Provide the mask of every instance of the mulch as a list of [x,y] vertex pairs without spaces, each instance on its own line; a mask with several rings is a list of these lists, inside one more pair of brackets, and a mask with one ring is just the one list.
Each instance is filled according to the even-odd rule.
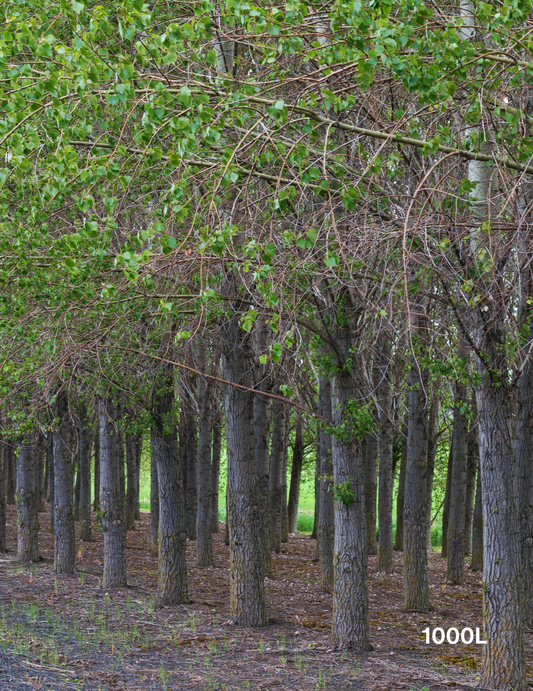
[[[439,691],[443,689],[478,689],[481,646],[425,643],[424,628],[482,628],[481,574],[468,571],[464,586],[445,586],[445,562],[437,553],[430,554],[429,563],[433,609],[426,613],[406,612],[403,608],[402,554],[395,553],[395,574],[387,575],[376,573],[377,557],[369,557],[369,591],[372,652],[360,654],[332,650],[330,641],[332,596],[319,591],[316,543],[303,535],[292,536],[279,555],[274,555],[275,578],[265,581],[269,626],[258,630],[229,624],[229,550],[223,541],[223,530],[214,536],[214,568],[196,567],[194,542],[188,545],[190,605],[156,608],[157,562],[150,549],[150,515],[144,512],[127,539],[128,588],[106,592],[102,589],[103,551],[102,533],[94,527],[92,543],[77,542],[78,572],[71,576],[55,576],[53,569],[54,537],[49,531],[47,514],[40,514],[40,562],[26,567],[16,564],[16,507],[8,506],[8,553],[0,557],[0,689],[8,691],[84,689],[88,691],[187,690],[344,691]],[[528,663],[532,663],[532,634],[526,634]]]

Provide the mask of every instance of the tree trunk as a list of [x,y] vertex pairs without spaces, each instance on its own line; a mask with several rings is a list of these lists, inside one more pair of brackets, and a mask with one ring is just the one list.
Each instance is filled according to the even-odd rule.
[[157,442],[156,438],[157,434],[152,427],[150,441],[150,511],[151,533],[151,549],[154,556],[158,556],[159,512],[159,491],[157,465]]
[[476,493],[473,520],[472,539],[472,554],[470,568],[473,571],[483,571],[483,520],[482,497],[481,473],[478,467],[476,486]]
[[49,500],[50,522],[50,532],[53,534],[55,530],[54,522],[55,524],[55,471],[53,441],[54,437],[53,432],[47,432],[47,464],[49,476]]
[[140,512],[140,475],[142,459],[142,453],[144,434],[138,432],[135,436],[135,448],[136,464],[134,480],[134,520],[140,520],[141,517]]
[[379,499],[378,503],[379,517],[378,571],[393,573],[392,505],[393,501],[393,453],[394,431],[392,416],[393,412],[393,401],[391,389],[391,357],[390,334],[385,333],[380,344],[378,367],[379,367],[379,382],[377,392],[379,420]]
[[38,547],[38,524],[35,479],[35,447],[29,437],[25,437],[22,441],[19,450],[17,466],[17,488],[16,495],[17,507],[18,553],[17,558],[19,562],[24,563],[35,562],[39,560]]
[[59,423],[53,434],[54,476],[54,497],[55,511],[54,515],[55,541],[55,572],[61,574],[74,573],[76,564],[75,537],[75,530],[73,514],[73,479],[74,467],[72,431],[70,421],[68,406],[68,400],[66,392],[60,391],[56,399],[56,415],[59,419]]
[[447,476],[443,508],[442,525],[442,543],[441,558],[447,558],[448,554],[448,536],[449,514],[451,495],[451,487],[453,467],[453,436],[450,442],[447,470]]
[[[448,551],[447,571],[446,578],[448,583],[459,585],[463,583],[464,579],[466,491],[467,457],[468,448],[467,444],[468,420],[465,410],[467,403],[467,393],[466,386],[458,380],[455,385],[454,400],[454,414],[452,447],[453,453],[447,547]],[[459,348],[459,357],[464,357],[464,348]]]
[[[255,461],[254,426],[254,394],[225,384],[224,398],[225,402],[228,478],[227,496],[230,550],[230,616],[235,624],[246,626],[263,626],[267,624],[261,542],[257,466]],[[233,317],[222,325],[224,372],[225,379],[251,388],[253,362],[249,336],[239,329],[238,310]],[[229,286],[234,297],[236,286]]]
[[476,434],[473,430],[469,430],[467,437],[467,464],[466,487],[465,522],[465,555],[471,555],[472,551],[472,533],[474,506],[476,483],[476,475],[478,464],[478,454]]
[[73,516],[75,521],[79,521],[79,512],[80,490],[80,476],[79,467],[75,469],[74,493],[73,508]]
[[212,533],[219,533],[219,493],[220,467],[222,440],[222,429],[221,410],[216,414],[213,426],[212,453],[212,518],[211,527]]
[[[309,538],[312,539],[317,540],[318,530],[318,525],[320,510],[320,502],[319,479],[320,455],[320,450],[318,440],[316,444],[315,462],[314,485],[314,513],[313,528]],[[317,545],[317,558],[318,556],[318,543]]]
[[[259,512],[260,518],[259,528],[260,532],[260,546],[263,572],[264,576],[272,577],[273,573],[271,553],[271,504],[270,481],[269,439],[270,421],[270,400],[265,396],[257,394],[254,398],[254,425],[255,459],[258,475]],[[258,384],[259,390],[266,391],[268,386],[264,379],[264,372],[260,372],[262,379]]]
[[411,330],[412,338],[419,347],[419,353],[411,355],[411,367],[408,377],[408,429],[404,516],[404,570],[405,610],[425,611],[430,608],[426,541],[426,511],[427,507],[426,486],[427,457],[428,453],[428,411],[427,407],[428,375],[427,365],[419,361],[427,352],[427,335],[428,323],[425,304],[418,300],[413,300],[411,307]]
[[336,341],[344,360],[338,363],[337,370],[332,382],[332,418],[334,426],[337,430],[332,439],[332,455],[334,483],[337,494],[340,498],[335,501],[334,581],[332,641],[335,648],[363,651],[370,650],[368,609],[367,554],[364,493],[365,470],[360,441],[353,426],[352,407],[357,398],[357,388],[354,382],[356,367],[354,363],[348,372],[347,362],[354,359],[353,346],[350,330],[346,327],[338,327]]
[[125,449],[126,447],[126,468],[127,482],[126,505],[126,530],[132,530],[135,526],[135,521],[136,509],[135,505],[137,497],[137,485],[135,476],[137,472],[137,451],[136,447],[137,441],[137,435],[132,432],[127,432],[125,436],[126,440]]
[[374,433],[370,432],[366,437],[364,448],[365,478],[365,505],[366,519],[367,541],[367,553],[370,555],[377,555],[376,517],[377,483],[378,459],[378,440]]
[[7,446],[3,442],[0,447],[0,553],[6,552],[6,507],[7,461]]
[[407,417],[402,429],[401,451],[397,498],[396,517],[396,531],[394,545],[394,550],[404,552],[404,515],[405,493],[406,474],[407,462]]
[[288,490],[287,480],[288,468],[289,431],[290,424],[289,419],[290,415],[288,410],[285,411],[286,422],[285,437],[283,443],[282,465],[281,474],[281,543],[287,543],[289,539],[289,524],[287,498]]
[[[334,495],[332,491],[333,487],[332,442],[332,437],[320,424],[319,429],[319,453],[320,457],[319,486],[320,502],[317,533],[317,549],[320,562],[320,591],[329,593],[333,592],[334,575],[333,570],[335,524]],[[332,408],[331,397],[331,385],[326,377],[321,377],[319,383],[319,414],[330,421]]]
[[95,512],[99,511],[100,507],[100,449],[99,428],[99,424],[97,421],[97,428],[94,440],[94,485],[93,483],[94,491],[94,500],[93,504]]
[[44,494],[44,456],[43,441],[41,435],[38,435],[35,444],[35,468],[36,476],[35,480],[36,492],[36,509],[38,513],[45,511]]
[[121,457],[120,451],[121,435],[117,425],[118,411],[109,397],[99,397],[100,462],[100,506],[102,525],[104,537],[104,569],[103,588],[127,587],[126,564],[126,538],[124,505],[125,501],[124,486],[122,481],[120,469]]
[[[196,535],[197,539],[196,548],[197,566],[204,567],[213,566],[212,531],[212,450],[213,418],[213,383],[210,379],[201,378],[199,385],[199,425],[198,448],[198,494]],[[199,367],[202,372],[208,371],[207,345],[202,340],[199,347]]]
[[[185,437],[186,442],[185,453],[187,468],[186,500],[187,512],[187,527],[188,539],[192,541],[196,540],[197,509],[198,495],[198,436],[197,417],[194,396],[189,393],[186,398]],[[195,388],[196,384],[194,379],[190,378],[190,385]]]
[[16,501],[16,472],[15,455],[13,446],[13,442],[10,442],[7,447],[7,454],[6,458],[7,462],[6,475],[6,480],[7,484],[6,491],[6,500],[7,504],[14,505]]
[[152,436],[154,452],[157,459],[157,471],[159,490],[158,577],[158,600],[160,604],[176,604],[189,602],[188,593],[186,554],[187,532],[182,468],[179,460],[176,427],[173,416],[173,382],[171,371],[167,371],[159,388],[154,395]]
[[428,454],[426,484],[426,492],[427,504],[426,515],[427,533],[426,546],[428,551],[432,550],[431,532],[432,526],[432,499],[435,463],[438,442],[439,424],[439,414],[440,404],[439,391],[441,383],[440,378],[435,382],[429,414],[428,429]]
[[79,411],[78,428],[78,473],[80,478],[79,503],[80,539],[84,541],[91,541],[92,537],[91,522],[91,491],[90,442],[90,431],[87,418],[86,410],[83,406]]
[[298,506],[299,500],[300,484],[304,450],[303,427],[303,420],[300,412],[297,414],[295,441],[293,451],[290,488],[289,492],[288,511],[289,533],[297,533],[297,528]]
[[271,548],[274,552],[279,553],[280,549],[282,534],[282,483],[283,461],[283,447],[285,436],[285,431],[286,415],[285,406],[277,400],[274,400],[272,408],[273,419],[272,426],[272,434],[270,454],[270,476],[269,480],[270,496],[271,518]]

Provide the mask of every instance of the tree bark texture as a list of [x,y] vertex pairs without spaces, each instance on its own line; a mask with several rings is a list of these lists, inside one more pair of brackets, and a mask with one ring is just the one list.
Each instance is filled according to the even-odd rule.
[[171,373],[167,372],[154,395],[153,415],[154,421],[152,429],[153,447],[157,462],[157,472],[159,488],[158,576],[158,603],[176,604],[189,602],[188,589],[186,555],[187,529],[182,469],[179,459],[176,429],[173,413],[173,382]]
[[396,515],[396,529],[394,545],[394,550],[404,552],[404,514],[405,492],[407,461],[407,437],[408,429],[407,418],[405,423],[402,427],[402,435],[401,446],[400,463],[397,498]]
[[137,435],[132,432],[126,432],[125,437],[126,465],[127,486],[126,495],[126,530],[134,530],[135,524],[137,493],[137,483],[136,479],[137,469]]
[[474,507],[476,484],[476,475],[478,467],[478,455],[477,435],[475,431],[471,429],[468,433],[467,438],[467,463],[466,486],[465,525],[465,555],[471,555],[472,551],[472,534]]
[[442,524],[442,541],[441,558],[447,558],[448,554],[448,536],[449,514],[451,499],[451,488],[453,468],[453,433],[450,441],[450,445],[448,458],[447,475],[443,507]]
[[47,463],[49,478],[49,500],[50,522],[50,532],[54,534],[55,510],[55,500],[54,496],[55,490],[55,472],[53,442],[54,435],[52,431],[47,433],[47,441],[46,446],[48,459]]
[[222,420],[221,409],[215,415],[213,426],[212,451],[212,514],[211,527],[212,533],[219,533],[219,493],[220,467],[222,443]]
[[0,446],[0,553],[4,553],[6,550],[6,480],[7,480],[6,476],[7,464],[6,460],[7,452],[6,454],[7,447],[4,442]]
[[10,442],[7,447],[7,454],[6,459],[7,463],[6,472],[6,502],[11,505],[15,504],[16,490],[16,466],[15,455],[13,446],[13,442]]
[[392,417],[393,413],[393,404],[390,367],[391,353],[390,341],[386,333],[380,345],[378,365],[379,369],[379,380],[377,392],[379,421],[379,495],[378,502],[379,520],[378,571],[393,573],[393,536],[392,515],[393,493],[393,453],[394,429]]
[[366,518],[367,540],[367,551],[369,555],[373,555],[377,554],[376,518],[377,496],[378,449],[378,439],[374,432],[370,432],[366,437],[363,448],[365,469],[365,506]]
[[467,398],[466,386],[457,380],[455,385],[454,402],[453,436],[452,445],[453,454],[448,531],[448,541],[447,582],[456,585],[462,584],[464,580],[465,534],[466,498],[466,481],[468,458],[468,420],[466,412]]
[[121,458],[120,447],[122,440],[117,421],[119,414],[110,397],[99,397],[100,467],[100,507],[101,519],[104,536],[104,567],[103,588],[127,587],[126,559],[125,496],[120,469]]
[[[334,575],[333,570],[335,523],[335,516],[333,488],[332,443],[332,436],[320,424],[319,431],[319,454],[320,458],[319,481],[319,490],[320,502],[317,531],[317,548],[320,564],[320,591],[329,593],[333,592]],[[327,377],[321,377],[319,383],[319,414],[330,421],[332,416],[331,385]]]
[[288,505],[287,501],[288,487],[287,483],[288,467],[289,434],[290,422],[290,410],[285,411],[286,418],[285,437],[283,441],[282,466],[281,471],[281,543],[287,543],[289,539],[289,528]]
[[289,489],[288,510],[289,533],[297,533],[297,524],[300,484],[304,452],[303,425],[302,413],[298,413],[296,421],[295,440],[293,448],[290,490]]
[[100,450],[99,427],[99,422],[97,422],[97,429],[95,434],[94,443],[94,503],[93,503],[95,511],[98,511],[100,506]]
[[78,473],[80,478],[79,503],[80,538],[84,541],[91,541],[92,537],[91,520],[91,497],[90,438],[90,429],[88,423],[87,414],[85,408],[81,408],[79,412],[78,425]]
[[427,528],[426,539],[426,546],[428,551],[432,550],[431,532],[432,526],[432,501],[435,463],[438,442],[440,398],[438,392],[440,388],[440,379],[435,384],[429,413],[428,428],[428,455],[426,481],[426,496],[427,500],[426,519]]
[[35,455],[34,440],[26,436],[20,443],[17,465],[17,490],[16,494],[17,508],[18,550],[17,558],[19,562],[24,563],[36,562],[39,558],[38,547],[38,523],[35,478]]
[[[267,622],[264,583],[261,554],[261,539],[258,489],[258,474],[255,459],[254,420],[254,394],[225,384],[224,398],[225,404],[228,476],[227,498],[230,550],[230,616],[235,624],[247,626],[264,626]],[[238,310],[234,316],[222,325],[224,373],[225,380],[251,387],[253,366],[250,337],[239,329]],[[233,297],[235,286],[230,286]]]
[[[213,396],[214,388],[212,380],[200,378],[198,389],[199,393],[198,476],[197,489],[198,493],[196,535],[196,551],[197,565],[201,567],[213,566],[212,529],[212,455],[213,413]],[[199,348],[199,368],[203,372],[208,371],[208,364],[207,345],[202,341]]]
[[150,511],[151,533],[151,542],[152,552],[156,557],[158,553],[159,517],[159,491],[157,465],[157,441],[156,439],[157,433],[152,426],[150,441]]
[[36,492],[36,501],[37,513],[45,512],[44,469],[45,464],[44,459],[45,456],[42,437],[38,434],[35,444],[35,470],[36,476],[35,480]]
[[60,419],[53,433],[54,479],[54,515],[55,541],[55,571],[59,574],[74,573],[76,564],[75,537],[75,530],[73,512],[74,467],[73,446],[73,436],[68,407],[68,400],[66,392],[61,391],[57,394],[56,403],[56,416]]
[[411,332],[414,346],[417,351],[411,357],[411,367],[408,377],[408,424],[407,457],[404,514],[404,575],[405,609],[423,611],[430,608],[426,540],[427,527],[426,520],[427,501],[426,492],[426,480],[428,445],[428,418],[427,397],[429,376],[427,366],[419,361],[427,352],[427,332],[428,324],[424,302],[415,299],[411,304]]
[[332,421],[336,429],[332,441],[332,459],[335,490],[344,498],[335,500],[334,580],[332,641],[335,648],[363,651],[371,649],[369,637],[367,570],[367,541],[364,493],[365,472],[361,441],[357,439],[353,424],[353,406],[357,399],[357,387],[355,383],[356,366],[353,362],[349,369],[347,363],[353,358],[352,337],[348,326],[337,328],[336,341],[343,358],[332,381]]
[[271,549],[275,552],[279,554],[282,536],[282,505],[283,497],[282,482],[284,442],[286,431],[286,410],[284,404],[275,399],[272,406],[272,435],[270,453],[270,476],[269,480],[270,496],[271,524]]
[[[270,480],[269,440],[270,420],[270,400],[265,396],[257,394],[254,398],[254,425],[255,459],[258,475],[258,483],[260,546],[263,571],[264,576],[272,577],[273,573],[271,553],[271,503]],[[264,379],[264,374],[261,370],[259,376],[263,377],[257,384],[260,390],[266,391],[268,387]]]

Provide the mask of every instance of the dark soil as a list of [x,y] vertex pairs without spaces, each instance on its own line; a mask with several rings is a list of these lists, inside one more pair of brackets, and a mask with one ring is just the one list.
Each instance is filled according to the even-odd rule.
[[[370,557],[369,572],[371,632],[374,651],[364,654],[333,651],[330,644],[332,597],[319,591],[315,542],[302,535],[292,536],[280,555],[274,555],[276,578],[266,580],[270,626],[254,630],[229,624],[228,549],[223,543],[223,532],[214,536],[215,568],[196,568],[194,543],[189,544],[189,585],[192,602],[187,606],[156,608],[157,564],[149,543],[149,514],[143,514],[135,530],[128,533],[128,588],[105,593],[101,587],[103,554],[102,533],[95,528],[93,543],[78,543],[78,573],[72,577],[55,576],[53,569],[53,537],[48,530],[48,515],[41,514],[40,546],[42,561],[26,568],[16,564],[16,527],[14,506],[8,507],[8,551],[0,561],[0,689],[12,691],[35,689],[64,691],[74,689],[103,690],[226,690],[247,689],[311,691],[386,690],[476,689],[482,645],[425,644],[425,627],[482,628],[480,574],[468,572],[464,586],[445,586],[445,562],[436,554],[430,555],[430,579],[434,609],[427,614],[403,611],[402,554],[395,554],[396,574],[389,576],[376,573],[376,557]],[[526,634],[528,662],[532,661],[532,635]]]

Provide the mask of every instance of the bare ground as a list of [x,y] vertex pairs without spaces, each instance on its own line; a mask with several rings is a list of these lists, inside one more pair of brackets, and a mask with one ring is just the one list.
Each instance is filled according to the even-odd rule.
[[[275,579],[267,579],[268,627],[253,630],[229,624],[228,548],[224,545],[222,532],[214,536],[215,568],[196,568],[194,542],[188,546],[190,605],[156,608],[157,563],[151,554],[149,538],[149,514],[143,514],[136,530],[128,533],[128,588],[106,593],[101,586],[103,563],[103,534],[94,528],[92,543],[78,542],[78,573],[69,577],[55,576],[53,569],[53,538],[48,529],[48,514],[41,514],[40,546],[42,561],[25,568],[16,563],[15,506],[8,507],[8,552],[0,560],[0,689],[12,691],[38,689],[60,691],[83,689],[92,691],[117,690],[216,690],[259,689],[267,691],[428,690],[477,688],[481,645],[425,644],[425,627],[482,627],[480,574],[468,572],[464,586],[445,586],[445,562],[436,554],[430,555],[430,579],[434,609],[426,614],[403,611],[402,558],[395,553],[395,573],[390,576],[376,573],[376,556],[369,559],[370,620],[373,651],[363,654],[333,651],[330,642],[332,597],[319,591],[315,542],[303,535],[292,536],[279,555],[274,555]],[[532,634],[526,634],[528,664],[532,664]],[[533,686],[532,670],[528,666],[528,678]]]

